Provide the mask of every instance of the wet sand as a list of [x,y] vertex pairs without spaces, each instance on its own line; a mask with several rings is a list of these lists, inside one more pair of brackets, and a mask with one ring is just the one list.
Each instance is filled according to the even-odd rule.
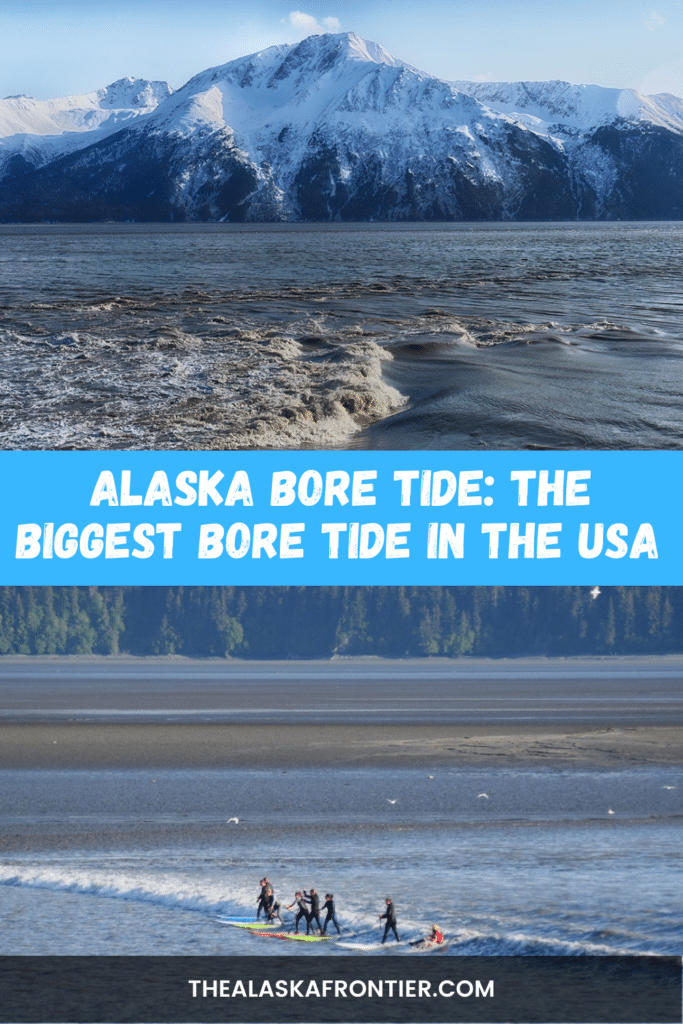
[[288,725],[278,726],[215,724],[112,724],[51,722],[0,724],[0,769],[120,769],[137,768],[180,769],[373,767],[380,768],[466,766],[520,766],[616,768],[683,764],[683,728],[679,726],[571,727],[564,725],[511,724],[446,726],[426,725]]
[[[524,734],[536,730],[564,731],[683,726],[683,657],[620,658],[410,659],[351,658],[322,661],[243,661],[228,659],[146,658],[0,658],[0,722],[4,724],[151,725],[228,725],[263,729],[252,733],[247,749],[297,750],[322,736],[335,743],[326,727],[366,727],[371,738],[383,728],[437,728],[441,732],[411,733],[436,738],[462,737],[484,728],[486,735]],[[301,725],[301,732],[287,731]],[[348,731],[339,737],[356,736]]]

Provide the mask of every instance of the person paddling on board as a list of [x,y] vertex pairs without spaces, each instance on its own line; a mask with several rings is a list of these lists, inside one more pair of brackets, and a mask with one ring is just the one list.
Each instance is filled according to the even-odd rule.
[[327,927],[331,920],[334,925],[338,933],[342,934],[337,919],[335,909],[334,898],[333,894],[326,894],[323,909],[326,911],[327,915],[323,925],[322,934],[325,935]]
[[309,925],[312,932],[312,921],[316,922],[321,935],[323,934],[319,916],[320,911],[319,904],[319,897],[315,889],[311,888],[310,892],[304,891],[304,896],[307,897],[310,907],[308,916],[307,933],[309,935]]
[[380,921],[384,919],[386,920],[384,935],[382,941],[383,945],[391,928],[397,941],[401,941],[396,928],[396,916],[393,902],[391,898],[386,898],[386,905],[387,908],[385,913],[379,916]]
[[288,905],[286,909],[292,909],[293,905],[297,905],[299,909],[295,921],[295,934],[299,934],[299,922],[302,917],[306,919],[307,925],[307,935],[309,931],[309,913],[307,903],[307,901],[300,890],[295,893],[295,898],[292,904]]

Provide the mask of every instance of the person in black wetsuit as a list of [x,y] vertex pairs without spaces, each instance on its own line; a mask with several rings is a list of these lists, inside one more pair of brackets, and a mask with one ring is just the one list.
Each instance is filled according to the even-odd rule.
[[307,926],[307,935],[309,932],[309,912],[307,904],[308,902],[304,897],[301,891],[296,891],[293,903],[287,906],[287,909],[291,909],[295,904],[299,907],[295,922],[295,934],[299,934],[299,922],[302,917],[306,918]]
[[268,920],[272,919],[272,909],[275,903],[274,893],[272,885],[268,884],[265,890],[262,904],[265,915]]
[[269,921],[279,920],[280,924],[284,924],[280,915],[280,903],[275,900],[273,889],[269,885],[266,895],[267,901],[265,907],[266,915]]
[[307,898],[310,905],[307,928],[307,934],[309,934],[309,925],[312,932],[312,921],[316,922],[320,933],[322,936],[322,927],[320,921],[319,914],[320,910],[319,905],[319,897],[316,890],[312,888],[308,894],[305,890],[303,895]]
[[335,909],[334,898],[333,894],[326,894],[325,898],[325,902],[322,909],[325,910],[327,915],[323,925],[322,934],[325,935],[327,927],[330,921],[333,923],[338,933],[342,934],[337,919]]
[[385,942],[390,929],[392,930],[397,941],[400,942],[400,938],[397,932],[395,911],[393,902],[391,898],[386,898],[386,905],[387,908],[385,913],[379,916],[380,921],[384,919],[386,920],[384,935],[382,940],[382,944]]
[[267,891],[270,885],[266,876],[260,880],[261,890],[259,895],[257,898],[258,905],[256,918],[258,921],[262,909],[264,911],[268,917],[268,912],[266,908],[267,898]]

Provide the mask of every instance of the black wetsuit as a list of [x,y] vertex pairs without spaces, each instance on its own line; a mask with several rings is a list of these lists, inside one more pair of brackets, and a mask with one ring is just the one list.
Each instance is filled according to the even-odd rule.
[[298,933],[299,929],[299,922],[302,917],[306,919],[307,925],[307,935],[309,932],[309,911],[306,903],[308,902],[302,897],[298,897],[295,901],[299,909],[295,921],[295,932]]
[[264,910],[267,917],[267,892],[270,886],[267,882],[261,886],[261,892],[258,898],[257,919],[258,921],[262,909]]
[[315,892],[307,893],[308,901],[310,904],[310,909],[308,914],[307,931],[307,935],[309,932],[309,928],[314,920],[317,924],[319,930],[322,934],[322,928],[319,917],[319,895]]
[[273,914],[273,907],[275,903],[274,892],[273,894],[272,888],[269,887],[263,899],[263,907],[266,917],[270,919]]
[[382,944],[386,941],[389,931],[392,930],[395,936],[396,940],[400,942],[400,938],[397,932],[395,912],[393,902],[388,902],[386,913],[380,915],[380,920],[386,919],[385,929]]
[[323,908],[327,914],[325,921],[323,925],[322,934],[325,935],[327,927],[331,920],[340,935],[341,931],[336,917],[334,900],[329,897],[324,904]]

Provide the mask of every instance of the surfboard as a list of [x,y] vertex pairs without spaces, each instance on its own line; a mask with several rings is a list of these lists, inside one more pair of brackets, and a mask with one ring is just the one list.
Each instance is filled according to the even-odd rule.
[[270,922],[266,920],[258,921],[251,919],[217,918],[220,923],[224,923],[234,927],[257,931],[265,929],[273,929],[276,927],[281,927],[278,923]]
[[253,930],[252,934],[278,939],[299,941],[306,942],[333,941],[331,937],[325,936],[298,934],[294,932],[278,932],[258,930],[260,931]]
[[447,943],[445,942],[440,943],[428,941],[418,943],[412,947],[411,952],[417,953],[436,952],[447,950]]
[[338,945],[344,948],[367,951],[393,947],[399,945],[406,945],[402,942],[391,942],[383,943],[381,941],[374,943],[361,943],[339,942]]

